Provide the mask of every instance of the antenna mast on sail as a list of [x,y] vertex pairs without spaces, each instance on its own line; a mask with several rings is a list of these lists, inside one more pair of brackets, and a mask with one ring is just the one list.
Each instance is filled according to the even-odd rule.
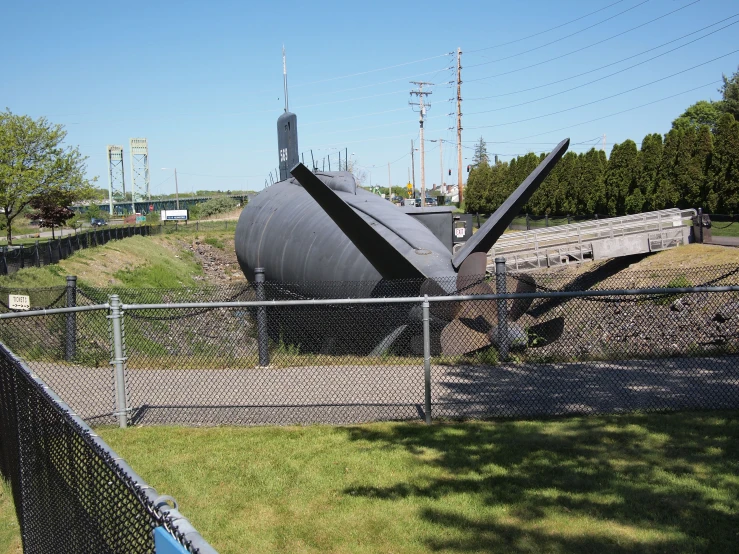
[[288,112],[288,91],[287,80],[286,61],[285,48],[283,44],[282,55],[283,53],[283,68],[284,86],[285,108],[284,112]]

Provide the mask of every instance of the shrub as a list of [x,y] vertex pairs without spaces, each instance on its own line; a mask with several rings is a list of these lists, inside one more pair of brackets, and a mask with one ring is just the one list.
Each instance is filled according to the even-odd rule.
[[199,215],[203,218],[222,213],[228,212],[234,209],[238,206],[238,202],[232,198],[226,197],[216,197],[218,198],[213,198],[199,205]]

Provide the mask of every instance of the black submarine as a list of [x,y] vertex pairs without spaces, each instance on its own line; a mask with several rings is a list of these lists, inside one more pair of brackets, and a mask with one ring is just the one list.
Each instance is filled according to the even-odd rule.
[[[280,181],[263,190],[242,210],[235,233],[235,247],[239,265],[249,281],[254,281],[254,268],[264,268],[269,299],[373,297],[494,293],[486,275],[487,253],[567,150],[570,139],[562,140],[455,255],[430,228],[392,203],[358,186],[353,175],[345,171],[312,171],[299,161],[297,118],[286,106],[277,123]],[[379,315],[369,308],[349,310],[330,307],[308,306],[270,309],[270,338],[298,345],[301,350],[331,353],[419,353],[421,328],[420,306],[409,306],[408,311],[386,309]],[[460,302],[452,304],[432,303],[432,349],[456,356],[495,344],[496,302]],[[513,323],[509,324],[509,344],[525,343],[525,332]],[[529,306],[523,301],[510,302],[509,320],[515,321]],[[533,291],[531,280],[519,279],[517,292]]]

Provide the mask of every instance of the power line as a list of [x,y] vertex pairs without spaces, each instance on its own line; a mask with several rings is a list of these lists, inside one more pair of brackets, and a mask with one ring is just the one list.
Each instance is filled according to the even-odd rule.
[[188,173],[179,171],[178,173],[181,175],[193,176],[213,178],[262,178],[264,175],[220,175],[198,174]]
[[[731,52],[661,78],[638,86],[609,96],[570,108],[559,111],[514,122],[505,123],[491,126],[494,127],[507,125],[518,123],[569,111],[577,108],[586,106],[625,94],[662,81],[708,64],[731,55],[739,51],[739,49]],[[494,112],[513,108],[544,100],[578,89],[616,74],[625,70],[623,70],[612,74],[578,86],[543,97],[517,104],[489,110],[468,113],[472,115]],[[481,127],[471,127],[475,129]]]
[[599,25],[626,13],[649,2],[651,0],[645,0],[640,3],[614,15],[575,32],[536,47],[501,58],[494,60],[466,66],[470,68],[506,60],[528,53],[541,49],[576,35]]
[[[568,56],[581,51],[586,50],[594,46],[608,41],[631,32],[677,12],[699,2],[701,0],[694,0],[693,2],[644,23],[591,44],[587,46],[576,49],[564,54],[533,64],[505,72],[485,77],[474,79],[469,79],[465,82],[474,82],[489,79],[514,73],[542,65]],[[493,62],[485,62],[488,63],[495,63]]]
[[404,108],[395,108],[397,109],[386,110],[378,112],[366,113],[350,116],[330,120],[316,121],[312,121],[307,123],[303,123],[302,126],[306,126],[319,124],[330,123],[371,116],[394,112],[403,111],[406,109]]
[[[589,74],[623,62],[629,60],[665,46],[672,43],[739,16],[739,14],[735,14],[731,16],[680,37],[611,63],[568,77],[537,86],[506,93],[482,97],[465,98],[469,101],[484,100],[514,95],[549,86]],[[737,23],[738,22],[734,22],[672,49],[624,69],[623,71],[633,68],[648,62],[698,41]],[[613,73],[605,77],[617,74]]]
[[431,71],[400,78],[379,82],[360,86],[347,88],[328,92],[321,93],[322,95],[329,94],[334,94],[378,86],[391,83],[403,81],[407,81],[414,78],[426,76],[439,73],[439,72],[454,68],[448,67],[442,69]]
[[[339,133],[354,132],[367,130],[397,125],[406,125],[409,123],[407,119],[406,120],[398,121],[390,123],[381,124],[359,128],[351,129],[344,129],[336,131],[327,132],[323,132],[322,135],[338,134]],[[442,117],[447,117],[446,114],[442,114],[434,116],[426,116],[424,120],[434,119],[438,119]]]
[[710,86],[722,83],[724,81],[718,80],[719,81],[714,81],[665,97],[643,104],[586,121],[552,130],[544,132],[517,138],[506,142],[513,142],[544,135],[551,133],[569,129],[597,121],[612,117],[664,101],[671,99],[684,94]]
[[511,41],[475,50],[469,50],[468,53],[474,53],[486,50],[498,48],[533,38],[544,34],[578,21],[605,10],[615,5],[622,3],[625,0],[618,0],[618,1],[582,16],[551,28]]
[[304,105],[302,106],[298,106],[294,109],[304,109],[309,107],[313,107],[334,104],[350,102],[382,96],[386,96],[400,93],[407,94],[407,89],[400,89],[398,90],[389,92],[381,93],[359,97],[352,98],[343,100],[337,100]]
[[381,68],[334,77],[310,82],[297,84],[291,86],[296,87],[305,86],[327,82],[373,73],[395,68],[423,62],[447,56],[454,55],[452,51],[447,53],[433,56],[417,60],[397,64]]

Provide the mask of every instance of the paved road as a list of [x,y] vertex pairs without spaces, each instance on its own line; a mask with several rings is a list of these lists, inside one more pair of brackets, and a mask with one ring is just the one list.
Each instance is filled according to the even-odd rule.
[[[377,420],[422,419],[424,415],[424,387],[422,366],[378,366],[301,367],[282,369],[195,370],[128,370],[128,386],[133,422],[141,424],[238,425],[333,423],[353,423]],[[739,408],[739,357],[681,358],[639,361],[512,365],[489,367],[433,365],[432,370],[432,415],[452,418],[549,415],[586,413],[613,413],[643,409],[657,410]],[[93,423],[112,423],[114,396],[111,368],[49,367],[34,363],[29,365],[79,414]]]

